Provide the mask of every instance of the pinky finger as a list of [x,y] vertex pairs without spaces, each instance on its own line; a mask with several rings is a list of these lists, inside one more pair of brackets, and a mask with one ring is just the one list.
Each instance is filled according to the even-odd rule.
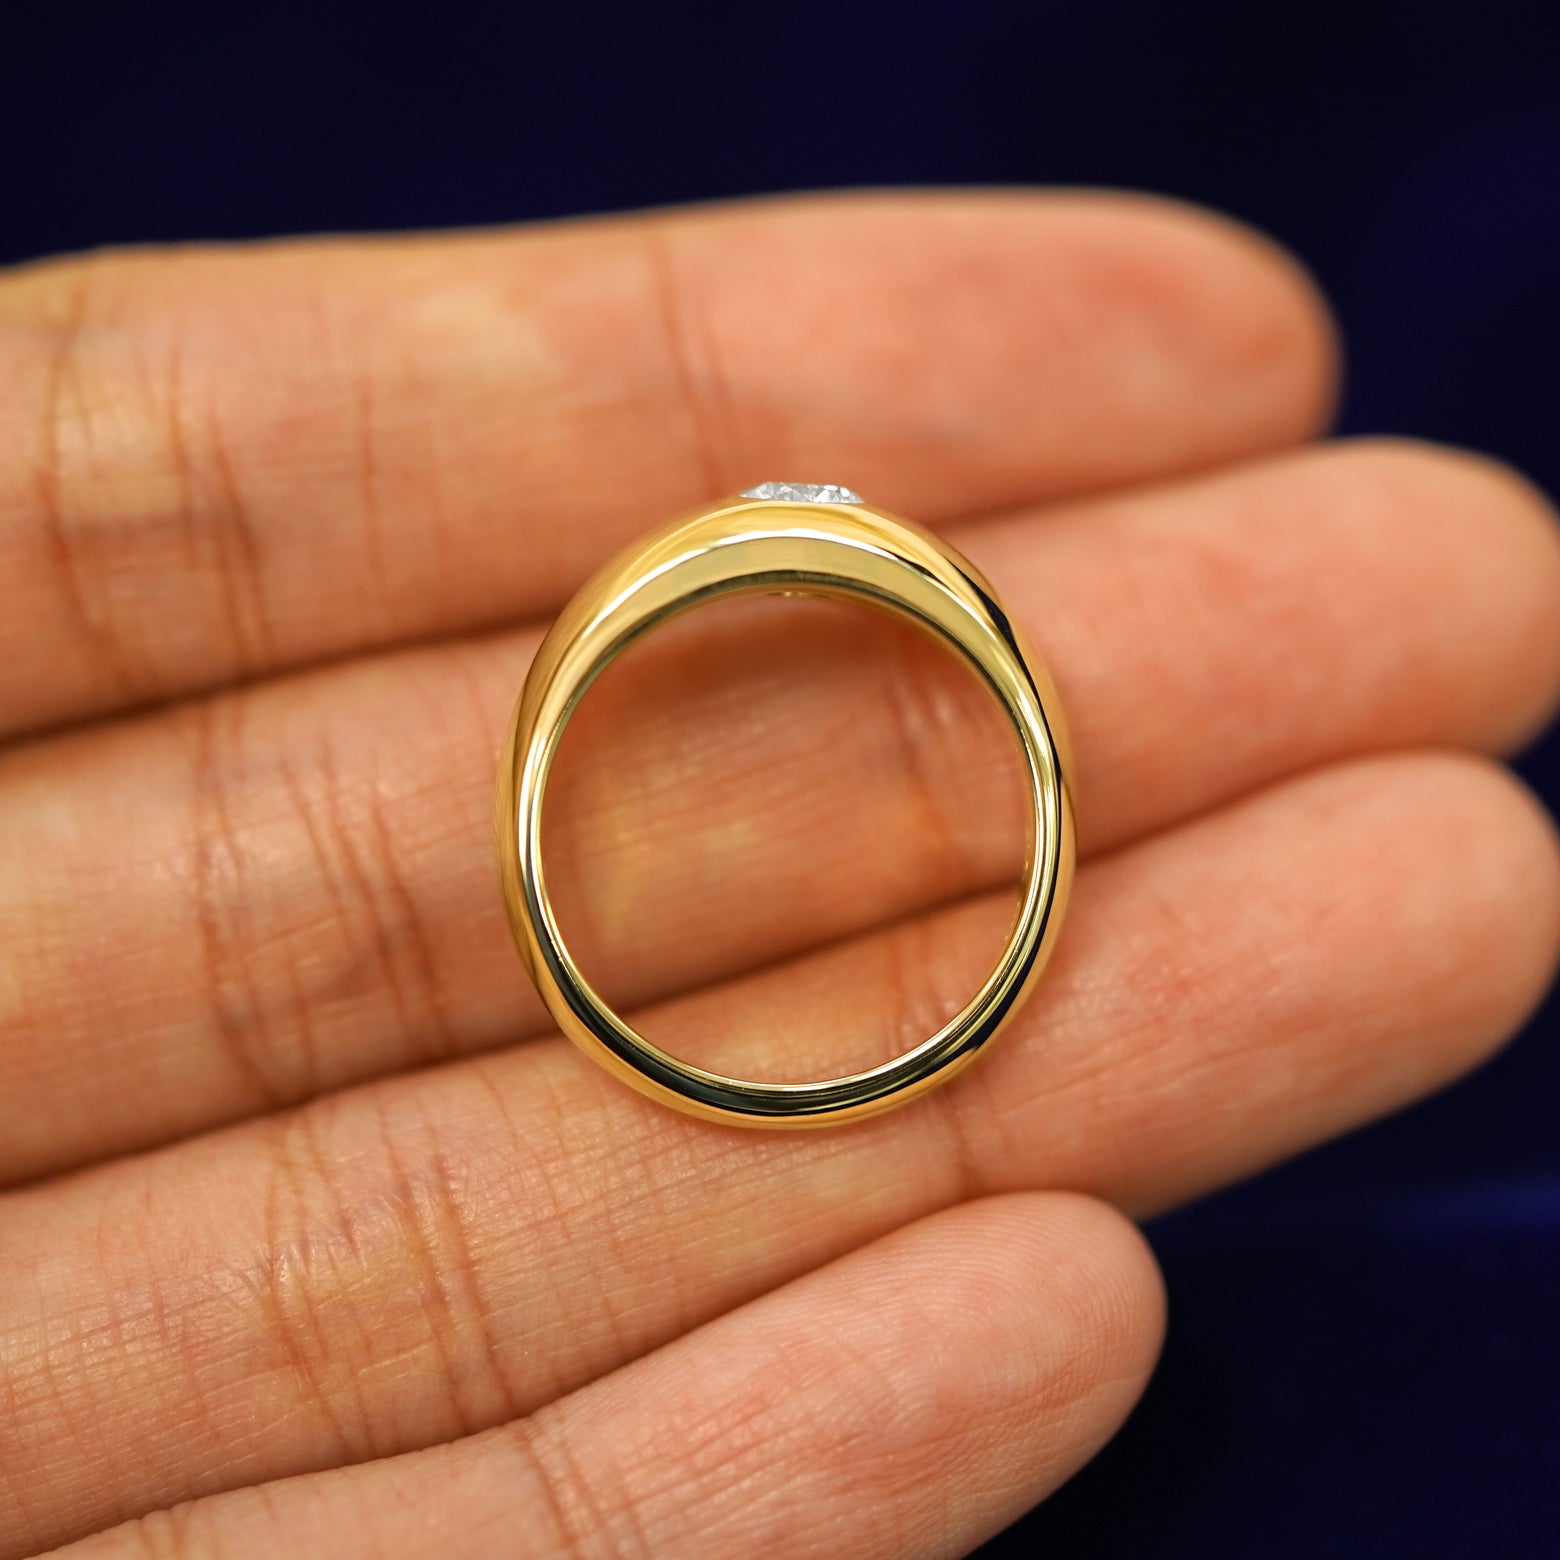
[[828,1554],[891,1560],[964,1554],[1058,1486],[1108,1438],[1140,1393],[1159,1344],[1163,1304],[1154,1262],[1133,1228],[1106,1206],[1067,1194],[1026,1194],[976,1202],[931,1217],[739,1309],[520,1422],[426,1451],[219,1495],[127,1523],[58,1553],[88,1560],[329,1555],[334,1560],[459,1560],[463,1557],[686,1557],[691,1560]]

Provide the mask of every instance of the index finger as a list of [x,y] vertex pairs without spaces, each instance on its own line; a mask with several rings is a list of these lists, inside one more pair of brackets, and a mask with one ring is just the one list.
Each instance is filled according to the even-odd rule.
[[690,505],[766,478],[840,482],[928,522],[1203,466],[1296,441],[1315,427],[1331,392],[1330,341],[1316,297],[1289,261],[1232,225],[1161,202],[1110,196],[979,193],[813,198],[564,224],[511,233],[103,255],[30,267],[0,285],[0,733],[20,730],[256,675],[313,658],[551,612],[607,552]]

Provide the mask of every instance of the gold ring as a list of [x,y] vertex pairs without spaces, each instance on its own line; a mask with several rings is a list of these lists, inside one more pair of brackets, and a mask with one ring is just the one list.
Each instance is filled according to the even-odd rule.
[[[1053,686],[983,575],[942,540],[836,486],[766,483],[694,512],[630,548],[585,584],[556,621],[535,656],[510,725],[500,765],[496,812],[501,880],[509,921],[523,961],[555,1022],[583,1051],[638,1091],[668,1106],[706,1119],[765,1127],[825,1127],[897,1107],[947,1080],[978,1055],[1027,997],[1054,947],[1072,878],[1075,844],[1066,739]],[[939,1032],[890,1062],[847,1076],[806,1083],[755,1082],[725,1076],[682,1062],[642,1037],[602,1001],[574,962],[556,924],[541,857],[541,820],[549,774],[567,721],[598,674],[640,636],[687,608],[734,593],[806,594],[863,601],[907,619],[959,652],[1003,710],[1017,733],[1029,787],[1028,846],[1018,910],[998,963],[972,998]]]

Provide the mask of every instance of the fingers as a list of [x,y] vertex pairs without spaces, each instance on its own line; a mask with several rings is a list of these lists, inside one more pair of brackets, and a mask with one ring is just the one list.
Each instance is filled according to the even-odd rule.
[[[390,1070],[492,1046],[551,1028],[516,962],[492,879],[491,757],[532,640],[441,647],[327,672],[86,737],[42,743],[0,765],[0,826],[13,838],[0,906],[11,988],[0,988],[0,1043],[13,1087],[0,1100],[0,1175],[15,1179],[159,1141]],[[1406,447],[1366,444],[1298,455],[1151,492],[963,528],[957,533],[1046,652],[1073,725],[1084,850],[1110,848],[1287,773],[1372,748],[1426,743],[1504,746],[1534,725],[1560,681],[1560,548],[1551,518],[1527,489],[1486,463]],[[751,623],[752,602],[707,642],[667,639],[644,679],[602,680],[569,733],[544,839],[566,931],[585,969],[617,1006],[639,1006],[1013,879],[1023,858],[1017,776],[1007,732],[971,679],[911,632],[891,633],[867,615]]]
[[[335,1096],[299,1111],[8,1197],[0,1227],[0,1358],[11,1415],[0,1423],[0,1527],[25,1548],[210,1491],[425,1446],[523,1415],[745,1300],[934,1209],[996,1190],[1072,1186],[1141,1210],[1198,1192],[1415,1097],[1473,1063],[1520,1020],[1550,975],[1560,934],[1560,861],[1549,825],[1511,779],[1470,759],[1403,756],[1320,773],[1086,867],[1053,970],[988,1060],[917,1107],[842,1132],[775,1136],[694,1124],[646,1103],[556,1040]],[[648,1019],[717,1061],[749,1066],[777,1045],[812,1066],[834,1032],[854,1029],[878,1049],[903,1049],[967,990],[972,964],[1006,922],[1005,901],[980,901],[685,1001]]]
[[1294,441],[1314,428],[1330,395],[1330,340],[1316,298],[1288,261],[1233,226],[1168,204],[1113,196],[918,195],[780,201],[547,227],[517,234],[111,256],[24,270],[0,286],[0,731],[68,719],[368,645],[551,612],[607,552],[692,505],[775,475],[852,483],[874,500],[930,520],[1190,468]]
[[462,1556],[667,1556],[712,1560],[828,1554],[889,1560],[962,1555],[1053,1490],[1112,1433],[1141,1389],[1157,1351],[1163,1304],[1151,1255],[1129,1225],[1100,1205],[1056,1194],[995,1199],[934,1216],[745,1307],[533,1416],[495,1432],[417,1454],[216,1497],[100,1535],[67,1552],[78,1560],[220,1555],[232,1560],[309,1552],[350,1560],[456,1560]]

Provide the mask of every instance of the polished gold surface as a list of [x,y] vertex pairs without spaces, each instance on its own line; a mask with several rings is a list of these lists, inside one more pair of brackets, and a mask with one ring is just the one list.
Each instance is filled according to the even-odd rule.
[[[703,508],[627,550],[584,586],[555,623],[536,655],[511,723],[501,760],[496,810],[502,888],[513,933],[530,975],[558,1025],[580,1048],[640,1092],[681,1111],[727,1123],[784,1128],[829,1126],[894,1108],[945,1081],[975,1058],[1027,997],[1052,950],[1070,889],[1075,850],[1066,740],[1050,680],[978,571],[945,543],[920,528],[863,504],[739,498]],[[728,1078],[685,1063],[647,1041],[604,1004],[573,961],[556,924],[541,854],[541,821],[549,773],[567,721],[597,675],[640,636],[687,608],[733,593],[790,593],[863,601],[900,615],[953,648],[983,682],[1017,732],[1030,792],[1029,839],[1019,909],[997,965],[963,1009],[938,1032],[899,1058],[857,1074],[799,1085]]]

